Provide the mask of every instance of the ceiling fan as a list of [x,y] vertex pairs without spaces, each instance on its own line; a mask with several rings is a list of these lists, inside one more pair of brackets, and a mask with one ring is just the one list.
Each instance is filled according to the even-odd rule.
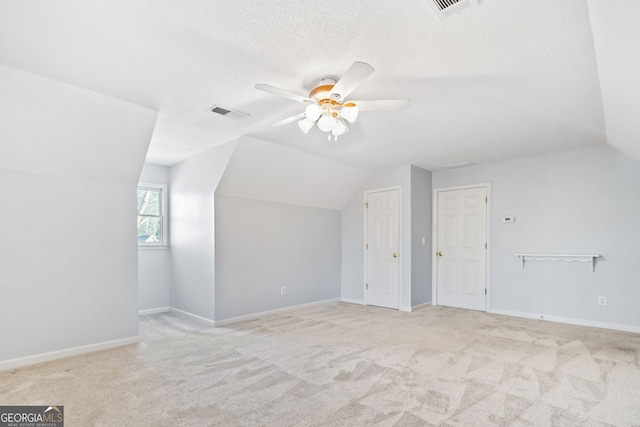
[[353,101],[346,99],[363,81],[373,73],[374,69],[371,65],[363,62],[354,62],[339,81],[329,78],[322,79],[317,86],[313,88],[307,97],[290,92],[265,84],[256,84],[255,88],[264,91],[289,99],[307,104],[305,111],[301,113],[272,124],[271,126],[281,126],[297,121],[300,128],[306,135],[315,123],[321,131],[328,132],[328,140],[333,136],[336,141],[338,136],[348,131],[347,122],[352,123],[357,119],[359,111],[390,111],[406,109],[410,104],[410,99],[369,100]]

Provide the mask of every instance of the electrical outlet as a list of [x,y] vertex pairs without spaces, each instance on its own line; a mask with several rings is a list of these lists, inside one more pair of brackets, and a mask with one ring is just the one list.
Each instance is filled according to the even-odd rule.
[[602,306],[606,306],[607,304],[607,300],[606,296],[599,296],[598,299],[598,305]]
[[287,287],[283,286],[281,288],[281,295],[285,295],[286,293],[286,288]]

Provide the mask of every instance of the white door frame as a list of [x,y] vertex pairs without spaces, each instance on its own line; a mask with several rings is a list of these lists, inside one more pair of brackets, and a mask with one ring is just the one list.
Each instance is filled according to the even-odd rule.
[[398,262],[398,308],[402,307],[401,301],[402,291],[402,262],[403,258],[402,236],[403,232],[402,223],[402,186],[393,186],[391,187],[387,187],[364,191],[363,214],[364,218],[363,253],[364,261],[363,280],[362,287],[363,285],[364,305],[369,305],[367,301],[367,291],[366,287],[367,277],[367,248],[366,250],[368,227],[368,220],[366,204],[368,199],[368,194],[396,190],[398,190],[399,199],[398,202],[398,244],[399,256],[400,258]]
[[438,194],[445,191],[470,189],[475,188],[485,188],[487,196],[487,211],[486,222],[487,232],[486,237],[487,241],[486,262],[486,290],[487,288],[485,311],[491,312],[490,260],[491,238],[490,230],[491,226],[491,183],[480,183],[480,184],[446,187],[434,189],[432,193],[432,205],[433,209],[432,216],[433,218],[432,227],[432,306],[438,305],[437,298],[437,249],[438,211]]

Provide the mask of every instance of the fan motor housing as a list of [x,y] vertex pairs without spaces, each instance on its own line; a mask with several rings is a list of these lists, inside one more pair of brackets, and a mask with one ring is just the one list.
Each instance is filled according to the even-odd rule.
[[321,80],[317,86],[313,88],[309,94],[309,97],[317,102],[321,100],[328,99],[332,99],[332,90],[336,83],[337,82],[333,79],[326,78]]

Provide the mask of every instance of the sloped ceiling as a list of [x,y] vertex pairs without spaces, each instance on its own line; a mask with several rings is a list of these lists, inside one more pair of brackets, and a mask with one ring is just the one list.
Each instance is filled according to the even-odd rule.
[[259,200],[281,202],[291,204],[341,210],[370,173],[363,170],[328,160],[286,147],[249,137],[242,137],[238,142],[218,187],[215,193]]
[[30,74],[0,65],[0,168],[64,176],[79,177],[135,185],[138,181],[157,116],[156,111],[73,86]]
[[637,122],[640,117],[640,53],[640,2],[632,0],[589,0],[589,9],[591,17],[605,117],[607,141],[610,145],[640,160],[640,127]]
[[[323,1],[289,0],[274,2],[193,0],[185,3],[166,0],[65,0],[26,0],[0,2],[0,64],[77,86],[160,111],[147,159],[153,163],[171,165],[208,148],[248,135],[368,171],[409,163],[432,170],[454,163],[470,161],[478,163],[603,143],[610,137],[614,145],[626,151],[627,132],[616,131],[616,102],[609,102],[606,94],[615,92],[616,68],[602,80],[605,97],[607,128],[597,59],[590,19],[598,20],[602,34],[614,32],[625,16],[609,17],[583,0],[483,0],[478,7],[469,8],[441,23],[422,0],[391,2],[380,0]],[[305,137],[294,124],[272,129],[267,125],[302,111],[301,104],[255,90],[255,83],[265,83],[305,95],[322,77],[340,77],[353,61],[366,61],[377,70],[352,95],[354,99],[411,97],[412,104],[405,112],[362,113],[348,134],[333,143],[315,129]],[[215,103],[251,114],[246,120],[233,120],[206,112]],[[637,50],[635,37],[616,38],[620,52],[631,54]],[[633,0],[598,0],[591,4],[614,4],[638,10]],[[622,101],[638,106],[640,101],[626,95]],[[628,25],[631,34],[640,32]]]

